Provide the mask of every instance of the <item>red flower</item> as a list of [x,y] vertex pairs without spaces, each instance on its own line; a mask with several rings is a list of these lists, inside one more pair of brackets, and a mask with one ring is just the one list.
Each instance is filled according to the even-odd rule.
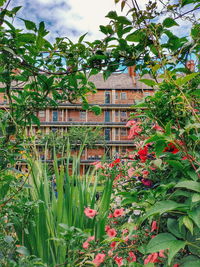
[[115,242],[111,242],[110,246],[111,248],[115,248],[117,243],[118,242],[113,241]]
[[136,262],[137,259],[134,253],[133,252],[129,252],[129,257],[126,259],[130,262]]
[[84,212],[87,217],[92,218],[97,214],[97,211],[89,208],[85,208]]
[[110,237],[115,237],[117,234],[116,230],[112,228],[107,231],[107,235]]
[[141,181],[143,184],[144,185],[148,187],[151,187],[153,183],[152,182],[151,180],[147,179],[143,178],[145,179],[141,179]]
[[114,259],[116,263],[118,266],[118,267],[123,265],[123,258],[121,257],[116,256]]
[[153,221],[151,227],[151,232],[152,232],[158,229],[157,224],[157,222],[155,221]]
[[146,145],[144,148],[138,151],[138,154],[140,158],[141,162],[146,162],[148,152],[148,148]]
[[177,264],[174,264],[173,267],[179,267],[181,265]]
[[97,266],[98,266],[103,262],[106,255],[102,253],[98,253],[95,257],[93,261],[93,263]]
[[113,214],[114,217],[119,217],[124,215],[124,209],[122,208],[120,209],[115,209],[114,213]]
[[164,148],[163,152],[169,152],[175,154],[179,152],[178,148],[172,143],[170,143],[167,145],[168,146]]

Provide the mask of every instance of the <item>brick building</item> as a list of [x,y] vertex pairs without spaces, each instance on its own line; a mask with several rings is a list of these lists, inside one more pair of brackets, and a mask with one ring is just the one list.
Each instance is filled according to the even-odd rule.
[[[136,104],[143,98],[149,95],[153,94],[153,90],[139,81],[139,76],[135,75],[133,67],[129,67],[129,73],[113,73],[105,82],[101,73],[89,78],[95,85],[97,89],[97,94],[88,94],[87,98],[90,105],[99,105],[102,110],[102,114],[97,116],[92,112],[83,110],[80,103],[75,104],[67,103],[58,104],[57,108],[47,108],[46,110],[42,110],[37,113],[38,118],[40,119],[41,125],[40,130],[47,135],[51,131],[58,131],[63,132],[68,130],[68,128],[73,126],[80,127],[91,127],[100,126],[102,129],[102,134],[105,138],[106,145],[103,148],[101,144],[96,144],[96,149],[86,149],[81,159],[83,168],[93,162],[101,159],[106,153],[108,157],[112,158],[116,153],[123,154],[129,150],[133,149],[134,144],[132,140],[128,140],[128,130],[125,126],[129,118],[130,114],[134,112],[134,104]],[[0,105],[2,106],[6,105],[4,96],[0,94]],[[33,133],[37,131],[37,127],[33,128]],[[27,130],[28,134],[30,134],[30,130]]]

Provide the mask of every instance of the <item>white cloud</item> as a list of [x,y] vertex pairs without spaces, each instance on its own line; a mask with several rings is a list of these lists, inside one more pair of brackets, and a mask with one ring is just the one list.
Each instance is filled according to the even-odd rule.
[[[50,32],[47,39],[52,40],[56,37],[66,36],[72,40],[77,40],[79,36],[87,32],[89,33],[86,39],[91,41],[97,39],[105,37],[99,30],[99,25],[105,25],[109,23],[109,19],[105,18],[108,12],[112,10],[116,10],[120,15],[120,3],[115,6],[114,0],[33,0],[15,0],[10,2],[12,6],[22,5],[24,7],[19,14],[20,17],[38,22],[42,20],[46,22],[47,28]],[[138,1],[140,8],[144,8],[148,0],[141,0],[143,1]],[[184,22],[183,27],[179,28],[180,34],[184,33],[187,27]],[[17,25],[23,27],[23,23],[19,20],[15,20]],[[129,8],[125,8],[122,15],[126,16],[126,12]],[[128,0],[128,4],[132,7],[132,1]],[[158,18],[158,21],[162,21],[163,18]]]

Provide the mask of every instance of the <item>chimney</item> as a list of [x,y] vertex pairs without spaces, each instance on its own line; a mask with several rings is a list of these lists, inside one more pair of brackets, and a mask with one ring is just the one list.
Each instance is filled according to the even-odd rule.
[[136,81],[135,77],[136,75],[135,71],[136,65],[132,66],[129,66],[128,68],[128,72],[129,74],[132,79],[134,85],[136,85]]
[[190,60],[186,62],[186,68],[190,70],[192,72],[196,71],[195,70],[195,65],[194,60]]

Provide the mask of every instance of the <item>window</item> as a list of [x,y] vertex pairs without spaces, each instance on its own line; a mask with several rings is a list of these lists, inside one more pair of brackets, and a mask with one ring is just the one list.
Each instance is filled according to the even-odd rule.
[[111,130],[110,128],[105,128],[105,140],[108,141],[110,140],[110,136]]
[[144,97],[150,96],[151,95],[150,92],[145,92],[143,93]]
[[116,128],[115,131],[116,136],[120,135],[119,134],[119,128]]
[[52,117],[53,117],[53,121],[58,121],[58,111],[54,110],[52,114],[53,114]]
[[126,147],[122,147],[121,150],[122,153],[126,153],[127,148]]
[[105,94],[105,104],[107,104],[111,103],[111,96],[110,92],[106,91]]
[[121,111],[121,117],[124,117],[122,118],[127,117],[127,112],[125,111]]
[[127,136],[127,128],[121,128],[121,136]]
[[118,100],[119,96],[118,97],[118,92],[116,90],[115,95],[115,99]]
[[107,109],[104,113],[104,121],[106,122],[110,122],[110,111],[107,111]]
[[52,126],[51,131],[55,133],[56,131],[57,133],[58,129],[57,127],[53,127]]
[[44,118],[45,116],[45,111],[39,111],[39,116],[40,118]]
[[86,111],[80,111],[80,119],[85,120],[86,118]]
[[121,100],[126,100],[127,98],[127,96],[125,92],[122,92],[121,95]]
[[115,116],[118,117],[119,115],[119,111],[116,110],[115,112]]

